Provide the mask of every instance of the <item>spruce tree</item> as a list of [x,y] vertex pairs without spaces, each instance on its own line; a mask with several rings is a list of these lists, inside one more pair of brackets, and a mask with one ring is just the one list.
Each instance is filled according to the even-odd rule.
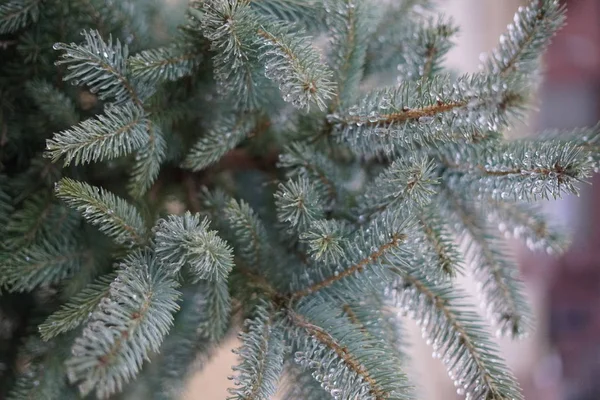
[[[401,0],[389,5],[375,0],[191,0],[177,30],[169,25],[162,0],[1,0],[0,5],[0,311],[1,389],[7,399],[145,398],[177,399],[188,378],[230,332],[240,332],[239,362],[233,369],[230,399],[270,399],[278,390],[282,399],[418,399],[403,371],[411,370],[399,316],[406,315],[414,319],[457,387],[468,399],[493,400],[522,399],[521,391],[489,332],[517,338],[531,329],[531,315],[516,268],[505,248],[502,237],[512,234],[533,250],[556,254],[565,248],[565,238],[546,221],[537,202],[573,193],[599,165],[599,127],[508,141],[502,135],[524,115],[539,83],[540,57],[566,18],[558,0],[534,0],[516,12],[514,22],[482,63],[479,73],[458,76],[443,65],[458,29],[450,19],[437,15],[427,0]],[[480,282],[483,314],[454,282],[463,273]]]

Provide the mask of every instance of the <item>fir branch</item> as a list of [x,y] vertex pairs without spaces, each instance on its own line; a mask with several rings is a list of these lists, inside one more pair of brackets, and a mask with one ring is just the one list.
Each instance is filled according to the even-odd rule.
[[414,40],[413,33],[420,28],[425,16],[432,5],[430,0],[400,0],[394,2],[381,4],[378,8],[375,4],[371,5],[374,16],[374,27],[370,33],[366,57],[365,72],[367,76],[390,72],[396,75],[398,65],[405,63],[408,49],[405,42]]
[[229,227],[222,215],[221,211],[225,208],[232,198],[223,188],[215,188],[215,190],[210,190],[205,186],[200,188],[198,196],[201,210],[200,213],[201,216],[211,220],[211,222],[219,231],[224,232],[229,230]]
[[418,221],[425,240],[419,248],[414,248],[415,254],[422,256],[429,255],[430,262],[438,267],[440,271],[445,277],[454,278],[458,273],[462,273],[462,261],[455,245],[450,238],[451,236],[439,213],[433,206],[429,206],[419,213]]
[[39,327],[40,334],[43,340],[47,341],[59,335],[72,330],[76,328],[86,321],[90,316],[102,299],[108,295],[110,288],[110,284],[117,278],[117,273],[110,273],[99,278],[95,281],[87,286],[61,307],[47,318]]
[[310,27],[315,27],[321,21],[322,5],[319,1],[315,0],[250,0],[250,6],[261,14],[278,19],[293,22],[300,25],[304,24]]
[[500,233],[510,236],[523,241],[530,250],[537,251],[544,251],[549,254],[562,254],[568,246],[568,240],[561,232],[553,227],[542,212],[541,208],[535,204],[518,204],[497,200],[490,200],[480,207],[481,212],[487,214],[490,221],[496,225]]
[[511,199],[528,201],[561,197],[565,193],[578,193],[576,184],[585,180],[591,172],[591,163],[586,155],[575,144],[565,144],[559,148],[550,142],[515,141],[494,147],[472,147],[450,148],[443,155],[443,164],[448,167],[443,179],[452,187],[470,188],[474,193],[492,197],[497,200]]
[[80,391],[84,396],[95,389],[98,398],[105,398],[121,390],[124,385],[139,372],[143,362],[150,351],[156,352],[173,322],[173,313],[178,309],[177,300],[180,294],[176,289],[178,285],[148,251],[134,252],[123,263],[116,279],[111,285],[108,297],[104,298],[93,313],[83,335],[76,340],[72,350],[73,355],[67,362],[69,381],[78,383]]
[[429,202],[434,191],[432,187],[437,183],[434,173],[435,164],[431,161],[424,158],[416,161],[396,160],[371,183],[365,187],[365,191],[360,200],[361,207],[358,211],[359,215],[366,215],[371,216],[402,204],[406,207],[421,207]]
[[158,177],[162,163],[167,156],[167,143],[160,129],[156,124],[146,121],[149,138],[147,142],[143,147],[139,148],[136,154],[130,180],[128,184],[128,190],[131,195],[136,198],[140,198],[147,192]]
[[201,2],[192,8],[197,11],[203,36],[211,43],[212,58],[218,87],[221,93],[230,95],[232,100],[243,108],[254,108],[259,102],[259,95],[257,83],[258,78],[258,56],[254,43],[257,27],[257,18],[252,11],[248,1],[225,1],[210,0]]
[[348,229],[340,221],[323,219],[315,221],[309,226],[307,230],[300,235],[300,240],[308,245],[308,253],[313,260],[329,265],[338,265],[346,260],[345,248],[348,240]]
[[157,257],[164,263],[170,273],[175,275],[183,266],[188,266],[195,281],[202,280],[218,281],[225,280],[233,266],[233,256],[231,247],[213,231],[208,230],[209,224],[207,218],[201,221],[198,215],[193,215],[188,211],[182,216],[171,215],[159,221],[154,229],[155,237],[155,249]]
[[326,110],[326,102],[332,95],[334,91],[334,85],[331,80],[332,72],[320,61],[320,57],[308,42],[308,38],[303,37],[297,33],[285,28],[283,24],[273,24],[267,25],[263,24],[257,31],[260,45],[260,58],[265,64],[265,76],[279,84],[282,97],[286,102],[290,102],[297,108],[308,111],[311,103],[315,103],[320,110]]
[[315,189],[314,185],[305,177],[302,176],[293,180],[291,179],[284,183],[280,183],[277,191],[274,196],[278,219],[281,223],[285,224],[289,232],[298,235],[307,230],[312,223],[323,218],[325,213],[323,200]]
[[330,307],[324,299],[317,300],[304,302],[288,312],[288,318],[297,335],[295,342],[296,347],[295,360],[305,370],[310,369],[314,370],[313,375],[333,397],[344,399],[362,398],[378,400],[387,399],[406,399],[410,397],[410,389],[403,374],[398,371],[401,361],[388,352],[384,342],[365,335],[359,330],[354,330],[348,326],[341,314]]
[[120,106],[108,107],[104,115],[100,115],[95,119],[88,119],[68,130],[55,134],[52,139],[47,140],[47,155],[55,162],[64,156],[64,166],[73,164],[79,165],[97,161],[104,161],[130,154],[144,146],[150,141],[149,130],[149,123],[142,110],[130,103]]
[[72,208],[78,211],[89,223],[98,227],[100,231],[113,238],[116,243],[130,246],[144,244],[146,231],[143,219],[135,207],[118,197],[102,188],[96,187],[64,177],[55,187],[56,195],[63,200]]
[[240,334],[242,345],[235,351],[241,362],[232,369],[237,373],[233,378],[236,388],[228,389],[232,396],[228,396],[228,400],[257,400],[268,399],[275,395],[278,381],[283,371],[285,347],[283,339],[283,331],[274,324],[275,316],[271,305],[263,301],[254,308],[252,319],[246,320],[245,325],[246,331]]
[[230,326],[231,320],[231,303],[228,282],[224,280],[213,282],[204,282],[200,284],[200,290],[202,290],[204,297],[200,306],[204,307],[202,316],[198,324],[197,329],[199,336],[211,342],[217,342],[223,338],[227,330]]
[[568,142],[568,144],[575,146],[588,155],[588,160],[592,162],[592,166],[595,172],[600,171],[600,123],[592,127],[578,128],[569,131],[557,130],[549,130],[541,133],[535,140],[551,143],[555,146],[562,146]]
[[171,46],[154,49],[145,50],[133,57],[129,58],[128,63],[132,76],[138,79],[155,84],[166,81],[175,81],[183,77],[191,75],[202,59],[197,50],[192,48],[188,49],[177,46]]
[[507,33],[501,36],[499,45],[484,62],[484,66],[489,73],[498,74],[504,77],[514,74],[531,74],[539,68],[539,57],[550,43],[551,39],[564,24],[566,7],[556,0],[533,0],[525,7],[521,7],[514,17],[514,23],[509,25]]
[[408,314],[419,323],[434,349],[436,357],[442,358],[460,394],[467,394],[469,398],[503,400],[523,398],[515,379],[504,364],[497,349],[489,339],[488,333],[483,329],[478,316],[460,301],[466,295],[447,284],[436,284],[432,282],[419,271],[415,269],[405,273],[399,273],[402,277],[392,288],[389,294],[397,306],[412,311]]
[[[532,0],[517,12],[517,18],[480,73],[458,77],[443,71],[443,59],[457,30],[451,20],[430,14],[431,0],[398,0],[385,5],[364,0],[192,0],[180,35],[171,39],[173,18],[164,19],[162,1],[154,2],[0,0],[0,35],[8,33],[0,48],[7,61],[0,66],[0,251],[0,286],[35,302],[35,307],[3,300],[1,322],[8,321],[7,334],[18,334],[11,316],[48,316],[34,340],[26,340],[15,361],[20,374],[0,376],[0,385],[17,383],[13,398],[79,398],[93,392],[101,398],[147,396],[165,399],[179,396],[188,372],[208,358],[240,316],[250,320],[242,337],[239,385],[231,391],[231,399],[263,399],[274,396],[285,361],[296,361],[302,369],[291,377],[297,387],[282,394],[288,399],[408,399],[412,395],[401,370],[406,360],[397,306],[417,321],[438,357],[442,356],[459,391],[482,400],[520,400],[523,396],[483,326],[451,278],[461,270],[460,245],[483,291],[483,303],[500,334],[521,335],[531,322],[517,271],[507,257],[497,232],[521,237],[530,248],[559,251],[562,239],[528,201],[570,194],[600,165],[599,127],[504,143],[500,134],[526,112],[542,52],[565,18],[560,0]],[[107,191],[63,176],[76,177],[126,190],[152,220],[146,221],[135,206]],[[59,54],[57,75],[50,68],[55,56],[46,45],[55,41]],[[139,374],[145,358],[154,360],[122,395],[116,394]],[[303,27],[331,46],[315,46]],[[50,131],[63,130],[47,141],[48,152],[39,152]],[[83,43],[69,44],[86,24]],[[68,89],[60,80],[82,85],[83,89]],[[386,88],[377,84],[396,78],[400,82]],[[185,287],[177,315],[180,280]],[[197,193],[202,184],[210,185],[212,192]],[[85,164],[108,160],[104,168]],[[157,22],[166,29],[147,30]]]
[[6,177],[0,174],[0,234],[4,233],[7,227],[9,221],[14,212],[13,201],[10,195],[6,191],[6,190],[2,187],[6,185]]
[[12,33],[27,26],[29,24],[37,22],[40,14],[40,6],[43,5],[43,0],[7,0],[4,4],[0,5],[0,35]]
[[45,116],[50,121],[56,126],[60,128],[67,126],[75,125],[79,120],[79,116],[75,108],[75,105],[71,98],[48,82],[41,80],[34,80],[27,82],[26,87],[28,94]]
[[456,81],[447,76],[438,76],[429,80],[415,82],[407,81],[396,87],[375,90],[365,96],[359,103],[343,109],[328,116],[328,120],[343,140],[347,142],[357,154],[371,155],[379,153],[391,154],[398,153],[401,148],[411,149],[451,142],[470,140],[474,131],[492,131],[507,124],[509,116],[519,112],[524,100],[520,94],[505,87],[498,77],[478,74],[470,76],[466,75]]
[[206,308],[205,295],[202,291],[203,283],[183,290],[183,308],[176,314],[174,324],[161,347],[160,358],[152,362],[148,382],[150,393],[154,393],[154,400],[172,400],[182,396],[190,375],[202,368],[214,354],[218,344],[205,339],[198,331],[198,325],[205,319]]
[[343,304],[342,308],[343,314],[349,321],[367,337],[383,342],[387,348],[387,353],[391,354],[404,365],[407,365],[408,355],[405,353],[406,349],[406,333],[403,329],[400,319],[393,308],[384,303],[385,300],[378,294],[371,298],[358,301],[354,300]]
[[93,93],[97,93],[100,99],[114,99],[117,105],[132,101],[138,108],[142,108],[142,101],[136,89],[127,77],[127,67],[128,47],[118,40],[113,44],[112,35],[106,43],[97,30],[83,31],[85,41],[84,45],[56,43],[53,48],[64,52],[57,64],[61,65],[66,64],[71,72],[63,78],[68,81],[72,81],[76,84],[88,86]]
[[92,256],[89,250],[85,249],[73,239],[68,239],[68,235],[64,238],[51,241],[43,240],[22,249],[12,256],[1,269],[4,282],[8,285],[10,290],[16,292],[32,291],[37,287],[57,283],[69,277],[83,266]]
[[363,229],[359,230],[354,237],[344,243],[344,252],[349,264],[340,269],[338,265],[334,265],[331,269],[327,268],[322,268],[313,275],[309,274],[308,278],[311,283],[307,285],[300,283],[300,288],[289,295],[292,300],[298,300],[315,293],[331,287],[339,282],[347,290],[368,290],[372,287],[368,276],[362,279],[360,284],[354,281],[362,274],[374,274],[376,280],[382,279],[387,269],[387,264],[399,265],[403,264],[404,251],[401,247],[408,237],[404,232],[413,224],[410,219],[399,220],[396,216],[385,215],[381,218],[373,221]]
[[234,246],[243,262],[255,269],[259,269],[271,260],[271,240],[268,236],[264,225],[249,205],[245,202],[232,199],[222,211],[233,234]]
[[50,160],[45,157],[43,153],[38,153],[30,162],[29,167],[24,171],[18,174],[18,178],[12,180],[11,185],[15,192],[20,193],[14,197],[15,204],[25,201],[31,197],[36,195],[36,192],[45,192],[47,195],[47,189],[52,187],[62,176],[62,167],[55,164]]
[[300,142],[294,142],[285,148],[279,160],[279,166],[285,168],[289,169],[288,176],[292,178],[297,177],[304,177],[314,184],[319,194],[330,202],[332,202],[339,198],[343,192],[343,189],[339,183],[342,179],[339,169],[335,164],[317,149]]
[[354,100],[363,76],[363,69],[366,55],[368,34],[368,17],[366,4],[361,0],[327,0],[325,4],[326,14],[326,22],[330,29],[331,39],[330,57],[335,79],[338,89],[328,111],[333,112],[340,106]]
[[68,386],[64,377],[65,371],[64,362],[68,354],[68,346],[73,338],[65,338],[48,343],[40,343],[39,337],[32,335],[26,339],[19,358],[26,361],[17,372],[15,382],[6,396],[6,400],[68,399],[75,399],[75,392]]
[[58,233],[65,236],[65,233],[72,232],[80,220],[77,215],[68,208],[61,204],[57,204],[47,192],[43,191],[34,194],[25,200],[21,208],[13,212],[3,229],[7,236],[3,245],[10,249],[16,249],[25,247],[37,242],[54,239]]
[[197,172],[217,162],[228,152],[233,149],[245,139],[250,136],[255,129],[257,125],[256,119],[252,117],[241,116],[236,118],[225,118],[217,120],[214,126],[208,131],[206,135],[199,139],[188,154],[181,166]]
[[506,256],[499,246],[498,239],[489,233],[471,206],[458,194],[446,189],[441,195],[440,202],[443,217],[453,229],[465,247],[464,253],[467,261],[474,269],[475,277],[481,284],[481,293],[486,310],[497,327],[500,335],[522,336],[530,327],[532,318],[530,308],[523,295],[524,287],[518,276],[518,268],[506,260]]
[[398,67],[399,72],[398,81],[413,80],[417,80],[421,79],[426,80],[432,79],[442,71],[442,63],[446,55],[452,46],[452,38],[458,31],[452,20],[439,17],[436,19],[431,18],[423,25],[414,27],[417,31],[403,41],[403,45],[406,50],[403,53],[405,60]]

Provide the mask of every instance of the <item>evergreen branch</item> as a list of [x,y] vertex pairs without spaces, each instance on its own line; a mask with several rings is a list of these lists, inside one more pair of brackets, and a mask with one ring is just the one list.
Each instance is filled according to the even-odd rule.
[[514,23],[509,25],[507,33],[501,36],[499,45],[484,62],[485,67],[490,73],[499,74],[504,77],[514,74],[530,74],[537,70],[539,57],[550,43],[551,39],[564,24],[566,8],[556,0],[532,0],[527,7],[521,7],[514,17]]
[[343,190],[338,183],[342,180],[339,168],[328,158],[317,149],[298,142],[294,142],[285,148],[280,158],[279,163],[280,168],[289,168],[288,177],[304,177],[314,184],[319,194],[330,202],[334,201],[339,198]]
[[562,146],[567,142],[571,145],[575,146],[588,155],[588,160],[592,162],[592,167],[594,168],[594,172],[598,172],[600,169],[600,123],[592,127],[579,128],[568,131],[556,130],[550,130],[543,132],[535,139],[550,143],[555,146]]
[[326,14],[326,21],[331,33],[331,42],[330,57],[335,79],[338,89],[328,111],[333,112],[340,106],[354,100],[362,78],[367,46],[368,32],[368,17],[365,5],[362,0],[327,0],[325,4]]
[[40,14],[40,7],[44,2],[41,0],[7,0],[5,3],[0,5],[0,35],[12,33],[27,26],[29,24],[37,22]]
[[79,117],[72,99],[46,81],[40,80],[34,80],[27,82],[26,87],[29,96],[34,102],[48,120],[52,122],[55,126],[62,127],[75,125],[79,121]]
[[202,337],[198,331],[198,325],[204,320],[206,309],[205,296],[201,288],[205,285],[200,284],[183,290],[183,308],[177,313],[173,326],[161,347],[160,359],[153,361],[152,366],[157,366],[151,370],[149,381],[150,393],[154,393],[154,400],[172,400],[181,397],[185,389],[185,384],[192,373],[196,372],[214,355],[217,343],[212,342]]
[[362,121],[364,126],[371,127],[379,124],[386,125],[390,125],[396,123],[401,123],[413,120],[417,120],[438,115],[439,114],[448,112],[466,105],[466,102],[453,102],[443,103],[438,103],[420,108],[397,111],[390,113],[384,113],[376,116],[365,121],[359,116],[350,116],[347,120],[347,124],[355,124]]
[[91,253],[72,240],[66,239],[58,240],[52,241],[43,240],[28,247],[23,248],[9,259],[2,269],[3,280],[9,286],[10,290],[16,292],[33,291],[36,287],[54,284],[67,278],[77,271],[86,260],[92,257]]
[[286,102],[290,102],[297,108],[308,111],[311,103],[315,103],[320,110],[326,110],[326,102],[333,94],[335,85],[331,80],[332,72],[320,61],[318,53],[308,44],[309,40],[286,28],[281,24],[273,24],[269,25],[262,25],[257,32],[259,44],[260,59],[265,63],[265,76],[279,84],[282,97]]
[[77,215],[68,208],[61,204],[57,204],[51,196],[44,191],[31,195],[23,204],[22,208],[13,212],[6,224],[4,231],[6,235],[4,246],[10,249],[16,249],[25,247],[37,242],[54,239],[59,232],[62,235],[68,232],[72,232],[80,220]]
[[27,400],[50,399],[75,399],[74,393],[64,378],[65,372],[64,361],[68,354],[68,346],[71,338],[65,338],[48,343],[40,343],[38,335],[31,335],[26,339],[20,352],[19,359],[26,361],[17,372],[15,382],[6,396],[6,400]]
[[347,142],[356,153],[371,155],[381,152],[389,154],[398,153],[399,148],[415,148],[435,145],[439,143],[470,140],[474,131],[493,131],[507,124],[509,115],[519,112],[524,102],[523,95],[504,87],[498,77],[477,74],[472,76],[463,76],[456,81],[447,76],[438,76],[421,82],[405,81],[398,87],[379,89],[367,94],[359,103],[343,109],[328,116],[328,120],[343,140]]
[[[14,214],[13,199],[6,191],[6,190],[2,187],[6,185],[6,177],[0,174],[0,234],[4,238],[4,233],[11,218]],[[20,224],[16,225],[20,227]]]
[[401,203],[408,207],[420,207],[426,204],[430,201],[431,195],[435,193],[432,186],[438,182],[434,176],[434,163],[424,157],[423,159],[414,161],[396,160],[385,170],[370,184],[366,186],[364,194],[360,200],[361,208],[358,213],[362,215],[372,216],[374,214],[379,213],[397,206]]
[[431,263],[439,267],[440,272],[446,277],[454,278],[458,273],[462,272],[462,262],[458,251],[453,241],[449,239],[451,236],[440,215],[434,207],[430,206],[419,213],[418,222],[425,239],[422,243],[421,248],[415,248],[415,254],[422,256],[429,255]]
[[297,336],[296,345],[295,362],[305,370],[313,369],[313,375],[334,398],[347,399],[361,398],[378,400],[387,399],[406,399],[410,397],[410,389],[403,374],[397,371],[402,362],[389,352],[383,341],[364,335],[361,331],[350,328],[340,313],[330,307],[323,298],[320,302],[314,300],[301,303],[296,310],[288,310],[288,318]]
[[176,274],[183,266],[188,266],[195,281],[201,280],[218,281],[225,280],[234,265],[232,250],[225,241],[218,236],[217,232],[208,230],[209,224],[206,218],[201,221],[198,215],[193,215],[188,211],[182,216],[171,215],[159,221],[154,229],[155,237],[155,251],[157,256],[172,274]]
[[77,273],[72,276],[69,280],[62,282],[60,286],[61,291],[60,302],[68,301],[94,282],[99,277],[110,271],[115,251],[119,253],[119,248],[114,244],[112,240],[97,230],[92,228],[84,227],[85,231],[85,246],[89,251],[89,256],[84,259],[85,263],[78,268]]
[[233,378],[236,388],[229,390],[231,396],[227,399],[252,400],[268,399],[275,395],[277,384],[283,370],[285,347],[283,339],[283,331],[274,324],[275,316],[271,305],[263,301],[254,308],[253,318],[245,321],[246,331],[239,336],[243,343],[235,352],[240,359],[240,363],[232,369],[237,373]]
[[578,193],[576,184],[585,180],[591,172],[592,168],[588,156],[575,145],[569,144],[559,147],[550,142],[515,141],[496,147],[473,147],[449,148],[442,163],[449,168],[443,178],[452,187],[470,188],[473,192],[491,197],[498,200],[514,199],[528,201],[561,197],[563,193]]
[[501,335],[522,336],[531,326],[531,311],[523,295],[524,287],[518,276],[518,268],[507,261],[504,252],[499,248],[498,239],[487,232],[472,208],[456,193],[446,189],[443,193],[445,203],[450,209],[443,209],[443,216],[454,230],[465,246],[464,253],[467,261],[474,269],[475,277],[481,284],[481,292],[486,309]]
[[43,153],[37,153],[35,157],[31,161],[28,168],[17,175],[19,177],[12,180],[11,185],[15,191],[19,193],[14,199],[15,204],[19,203],[30,198],[40,192],[48,193],[47,189],[53,186],[63,176],[62,167],[55,164],[45,157]]
[[226,232],[228,237],[230,236],[228,231],[230,227],[222,216],[222,211],[228,204],[232,198],[223,188],[216,187],[215,190],[209,190],[206,186],[200,187],[199,199],[201,211],[200,210],[200,215],[210,220],[213,225],[221,232]]
[[128,184],[128,191],[134,198],[139,198],[147,192],[158,177],[162,163],[167,156],[167,144],[162,133],[157,125],[150,122],[146,121],[149,138],[147,142],[143,147],[139,148],[136,154],[130,180]]
[[54,162],[64,156],[65,158],[64,165],[74,164],[79,165],[92,162],[109,160],[130,154],[147,144],[150,139],[148,130],[149,122],[142,111],[130,102],[122,106],[109,107],[104,115],[100,115],[95,119],[86,120],[68,130],[55,134],[52,139],[47,140],[47,154]]
[[285,224],[289,232],[298,235],[306,231],[311,224],[316,221],[324,218],[325,213],[323,200],[313,185],[306,177],[302,176],[293,180],[291,179],[284,183],[280,183],[277,191],[274,196],[278,219],[281,223]]
[[366,266],[379,260],[389,250],[397,247],[405,237],[403,236],[393,236],[389,242],[381,246],[366,257],[353,264],[337,275],[331,276],[320,282],[314,284],[303,290],[292,293],[291,298],[294,300],[300,299],[321,290],[331,286],[335,283],[356,273],[362,273]]
[[[543,51],[565,19],[561,0],[529,0],[479,73],[457,77],[443,70],[443,61],[457,30],[452,21],[429,13],[433,0],[323,0],[191,0],[179,35],[172,37],[176,14],[164,1],[52,0],[0,0],[0,54],[0,289],[19,292],[1,300],[0,335],[11,341],[28,328],[17,323],[47,317],[36,334],[14,350],[0,344],[0,358],[19,367],[17,373],[0,374],[0,387],[13,386],[9,399],[74,399],[94,394],[100,398],[149,396],[164,400],[179,397],[190,372],[201,366],[240,318],[246,319],[232,399],[263,400],[276,395],[279,376],[289,368],[295,389],[283,392],[283,399],[406,400],[413,395],[401,370],[407,360],[399,318],[402,310],[416,320],[436,356],[443,358],[459,392],[480,400],[523,400],[519,387],[481,322],[452,278],[461,271],[463,255],[482,291],[484,310],[501,334],[520,336],[532,322],[517,270],[507,257],[500,235],[521,237],[530,248],[556,252],[563,248],[562,239],[530,201],[573,193],[600,165],[600,126],[516,141],[502,141],[502,133],[527,111]],[[101,185],[127,192],[140,208],[104,189]],[[50,67],[55,58],[47,42],[59,50],[56,75]],[[83,43],[70,43],[84,25]],[[70,90],[62,80],[82,86]],[[295,360],[302,371],[285,366]]]
[[406,39],[403,44],[406,50],[404,52],[404,63],[399,64],[398,69],[400,74],[398,78],[399,81],[412,80],[417,80],[421,79],[426,80],[432,79],[442,71],[442,63],[446,55],[452,46],[451,38],[458,32],[458,28],[453,24],[452,20],[448,20],[438,17],[437,21],[432,18],[427,21],[425,25],[416,27],[416,33]]
[[231,95],[233,101],[244,108],[254,108],[259,101],[259,96],[257,84],[258,74],[258,55],[254,43],[257,27],[257,19],[250,7],[248,1],[226,1],[208,0],[198,4],[198,12],[202,34],[211,44],[212,57],[218,88],[222,93]]
[[271,247],[271,240],[268,236],[264,225],[249,205],[245,202],[232,199],[222,211],[233,234],[234,246],[243,262],[253,268],[257,269],[269,262],[272,254]]
[[142,46],[148,45],[143,42],[148,33],[145,21],[141,21],[140,18],[153,18],[148,14],[149,6],[132,7],[132,4],[127,2],[116,2],[108,3],[102,0],[79,0],[71,5],[68,12],[76,14],[79,23],[85,27],[95,27],[102,37],[112,34],[118,37],[124,38],[128,43],[132,42]]
[[98,398],[105,398],[121,390],[124,385],[140,371],[143,362],[150,351],[156,352],[173,322],[173,313],[178,309],[177,300],[180,294],[176,289],[178,285],[164,269],[160,268],[160,263],[147,251],[138,251],[129,256],[122,264],[116,280],[111,284],[109,296],[100,301],[81,337],[77,338],[73,347],[72,356],[67,362],[68,375],[71,382],[78,383],[80,391],[84,396],[95,389]]
[[488,215],[488,219],[497,224],[498,229],[502,233],[523,241],[530,250],[542,250],[549,254],[562,254],[568,246],[568,241],[560,231],[553,228],[539,207],[534,204],[518,204],[497,200],[489,200],[489,202],[481,207],[481,211]]
[[99,278],[95,281],[87,286],[61,307],[47,318],[39,327],[40,334],[43,340],[47,341],[59,335],[72,330],[76,328],[88,320],[89,316],[96,308],[102,299],[108,295],[111,283],[116,279],[116,273],[110,273]]
[[63,80],[72,81],[76,84],[88,86],[93,93],[97,93],[100,99],[106,99],[113,98],[118,105],[131,101],[139,108],[143,107],[142,102],[136,89],[127,77],[127,68],[128,46],[122,46],[118,38],[113,46],[112,36],[110,36],[108,42],[104,42],[97,30],[83,31],[85,41],[84,45],[56,43],[53,48],[65,52],[57,63],[58,65],[67,64],[70,72]]
[[405,273],[400,273],[401,279],[391,288],[390,295],[397,307],[410,310],[409,315],[416,320],[434,349],[436,357],[442,358],[460,394],[467,394],[468,398],[503,400],[523,398],[515,379],[504,364],[497,349],[489,339],[489,335],[481,326],[478,315],[460,301],[466,295],[447,284],[435,284],[416,269]]
[[391,73],[396,74],[398,66],[405,63],[408,50],[406,43],[414,40],[413,33],[420,28],[427,11],[431,8],[431,0],[402,0],[393,2],[381,4],[378,8],[375,4],[371,5],[374,16],[374,27],[370,33],[366,57],[365,70],[366,75],[371,76],[380,75],[384,73]]
[[322,268],[313,275],[309,274],[309,281],[314,283],[306,285],[290,294],[291,300],[298,300],[320,291],[331,287],[339,282],[348,285],[347,290],[351,287],[355,290],[360,287],[361,290],[369,290],[369,278],[365,277],[358,286],[354,280],[362,274],[368,272],[374,274],[379,279],[384,279],[388,263],[397,265],[402,263],[403,251],[400,246],[409,238],[404,232],[413,223],[409,218],[399,222],[395,216],[386,216],[374,221],[356,233],[355,237],[350,240],[344,241],[344,254],[350,264],[341,269],[336,265],[333,269]]
[[243,266],[236,266],[235,272],[239,273],[238,277],[242,277],[248,288],[255,289],[259,289],[260,293],[266,296],[277,304],[282,304],[287,301],[289,301],[289,297],[279,292],[267,279],[264,275],[255,272]]
[[432,0],[400,0],[391,4],[387,4],[381,8],[379,14],[380,19],[377,24],[376,29],[372,36],[376,37],[381,36],[389,29],[394,28],[394,22],[402,21],[408,18],[417,16],[432,8]]
[[190,76],[202,60],[196,49],[187,49],[176,46],[171,46],[154,49],[145,50],[128,60],[128,64],[131,71],[132,76],[138,79],[155,84],[166,81],[175,81],[186,76]]
[[242,116],[237,118],[225,118],[217,120],[215,126],[208,131],[207,134],[198,140],[186,157],[181,167],[197,171],[201,170],[217,162],[228,152],[236,147],[245,139],[250,136],[256,126],[256,119]]
[[300,240],[308,245],[308,249],[307,253],[316,261],[328,265],[338,265],[346,259],[345,247],[347,246],[348,234],[348,230],[340,221],[334,220],[328,220],[322,219],[314,222],[309,226],[307,230],[300,235]]
[[388,307],[383,302],[379,295],[375,295],[372,299],[367,299],[363,301],[351,301],[342,305],[343,314],[354,326],[354,328],[359,330],[367,337],[382,342],[387,348],[386,353],[391,354],[404,365],[407,365],[408,356],[405,352],[406,348],[405,337],[406,332],[402,329],[400,318]]
[[202,289],[204,298],[201,305],[204,308],[202,317],[198,324],[197,329],[199,336],[214,343],[222,339],[230,326],[231,314],[231,302],[228,283],[226,280],[212,282],[204,282],[200,284],[200,289]]
[[304,24],[313,27],[316,23],[320,22],[320,15],[322,11],[322,5],[319,1],[313,0],[250,0],[250,6],[261,14],[278,19],[293,22],[299,24]]
[[91,224],[97,226],[100,231],[113,238],[116,243],[131,246],[144,243],[146,231],[143,219],[135,207],[118,197],[102,188],[96,187],[64,177],[55,187],[56,195],[63,200],[72,208],[80,212],[83,217]]

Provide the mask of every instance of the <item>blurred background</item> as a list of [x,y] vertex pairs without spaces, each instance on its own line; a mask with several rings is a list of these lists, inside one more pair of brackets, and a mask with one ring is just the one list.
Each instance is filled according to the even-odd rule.
[[[600,400],[600,178],[594,177],[594,186],[582,186],[581,196],[548,203],[546,208],[549,215],[572,233],[573,242],[570,251],[558,258],[531,253],[515,242],[511,246],[520,265],[537,318],[537,327],[530,337],[518,342],[507,340],[501,342],[503,353],[521,383],[527,400]],[[545,80],[533,105],[534,109],[528,119],[508,133],[511,137],[534,134],[542,130],[558,128],[565,129],[594,125],[600,120],[600,0],[568,0],[568,24],[555,39],[545,59]],[[461,29],[457,45],[448,58],[448,65],[460,72],[476,72],[480,54],[493,48],[523,0],[438,0],[443,13],[454,17]],[[407,320],[406,325],[411,332],[413,379],[418,385],[421,400],[459,399],[440,361],[431,358],[431,349],[424,343],[412,322]],[[194,375],[184,395],[184,400],[221,400],[226,398],[231,365],[235,363],[235,357],[229,350],[237,345],[233,337],[203,370],[210,372]],[[467,287],[472,294],[476,289]]]

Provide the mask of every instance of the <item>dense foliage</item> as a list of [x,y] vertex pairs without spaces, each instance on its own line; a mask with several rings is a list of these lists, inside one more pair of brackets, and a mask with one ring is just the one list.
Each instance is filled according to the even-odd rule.
[[[533,251],[560,252],[564,247],[563,236],[548,225],[535,202],[573,193],[598,165],[598,127],[507,142],[502,135],[526,110],[539,79],[540,56],[564,21],[564,10],[556,0],[535,0],[517,11],[514,22],[475,74],[457,76],[442,63],[458,29],[450,19],[436,15],[428,0],[375,1],[363,0],[191,0],[181,21],[165,19],[177,8],[156,0],[0,0],[0,361],[0,387],[8,399],[133,398],[177,399],[189,374],[201,367],[228,332],[240,331],[239,364],[233,368],[231,399],[268,399],[278,391],[283,399],[409,399],[417,396],[403,373],[410,368],[399,318],[407,314],[419,324],[435,356],[442,359],[459,393],[480,400],[522,399],[519,385],[504,363],[488,330],[517,338],[530,330],[531,318],[517,270],[503,246],[503,235],[520,237]],[[467,273],[479,282],[487,325],[454,280]]]

